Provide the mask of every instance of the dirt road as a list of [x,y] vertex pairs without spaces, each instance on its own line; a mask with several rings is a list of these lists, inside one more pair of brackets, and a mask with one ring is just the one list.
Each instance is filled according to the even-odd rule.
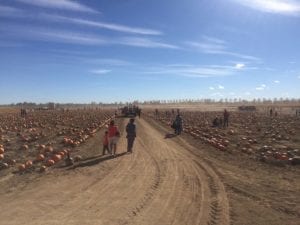
[[[224,174],[219,171],[206,159],[202,158],[201,153],[181,137],[165,138],[166,130],[158,125],[154,126],[144,119],[137,120],[138,134],[135,144],[133,154],[126,154],[126,139],[124,133],[121,137],[117,157],[113,158],[109,156],[92,155],[84,159],[73,167],[53,169],[46,174],[30,179],[30,174],[24,177],[28,180],[17,183],[22,175],[13,175],[10,181],[4,180],[0,181],[0,219],[0,224],[7,225],[29,224],[34,225],[83,225],[121,225],[125,224],[148,225],[162,225],[175,224],[179,225],[216,224],[228,225],[234,224],[231,217],[233,213],[229,206],[228,182],[225,190]],[[100,152],[101,147],[100,138],[94,138],[86,147],[86,151]],[[255,215],[248,212],[243,213],[249,217]],[[125,121],[121,121],[124,125]],[[297,214],[293,216],[297,218]]]

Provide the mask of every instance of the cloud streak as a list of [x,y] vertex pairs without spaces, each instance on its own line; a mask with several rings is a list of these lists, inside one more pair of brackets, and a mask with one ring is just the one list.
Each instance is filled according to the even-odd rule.
[[55,30],[32,30],[21,34],[25,39],[52,42],[60,42],[70,44],[93,45],[101,45],[108,44],[107,40],[99,36],[87,35],[80,33],[67,31]]
[[254,89],[258,90],[256,91],[262,91],[266,89],[268,87],[264,84],[262,84]]
[[96,69],[98,70],[94,70],[90,71],[91,73],[96,74],[106,74],[111,72],[111,70],[103,69]]
[[86,62],[90,63],[95,64],[106,66],[130,66],[134,65],[133,63],[123,60],[119,59],[103,58],[95,58],[91,59],[88,59]]
[[22,3],[23,3],[45,8],[49,8],[56,9],[74,11],[83,12],[94,13],[98,13],[98,11],[80,3],[74,1],[68,0],[15,0]]
[[253,9],[268,13],[278,14],[287,15],[300,15],[300,3],[296,1],[292,0],[232,0],[240,4]]
[[49,21],[60,22],[70,23],[80,25],[87,26],[104,29],[120,32],[137,34],[146,35],[160,35],[163,33],[160,31],[151,29],[134,27],[127,26],[118,24],[102,22],[98,22],[90,20],[62,16],[56,15],[45,14],[41,14],[40,17]]
[[184,42],[186,43],[184,44],[193,49],[195,49],[204,53],[209,54],[224,55],[231,56],[239,58],[253,61],[257,62],[261,61],[261,59],[256,57],[242,54],[233,52],[228,50],[227,42],[226,41],[210,37],[204,36],[203,36],[201,41],[200,42],[190,41]]
[[0,17],[3,16],[9,16],[18,17],[19,15],[19,13],[23,12],[23,10],[9,6],[0,5]]
[[67,31],[63,30],[45,29],[36,27],[32,27],[28,28],[19,26],[9,26],[0,26],[0,30],[4,31],[6,35],[9,35],[15,38],[26,40],[31,41],[29,40],[41,41],[54,42],[71,44],[92,45],[121,45],[135,47],[149,48],[172,49],[179,49],[179,47],[174,45],[155,40],[149,38],[132,36],[128,37],[120,37],[112,38],[79,32]]
[[174,49],[179,49],[179,47],[175,45],[165,43],[158,41],[153,40],[148,38],[134,37],[121,37],[114,42],[121,45],[133,46],[136,47],[153,48],[157,48]]
[[[147,68],[143,69],[148,71],[143,73],[150,74],[156,74],[175,75],[189,77],[199,78],[216,77],[222,77],[235,75],[237,71],[234,66],[214,65],[199,65],[201,66],[193,65],[166,65],[168,66],[157,67]],[[218,89],[224,89],[223,85],[219,85],[215,88],[216,87],[212,87],[208,88],[211,90]]]

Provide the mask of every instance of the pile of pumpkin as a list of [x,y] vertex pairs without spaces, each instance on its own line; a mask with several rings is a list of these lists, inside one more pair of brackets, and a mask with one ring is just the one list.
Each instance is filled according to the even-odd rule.
[[[47,167],[50,167],[62,161],[67,158],[67,157],[70,153],[71,149],[54,150],[52,146],[50,145],[44,146],[46,145],[38,145],[38,148],[39,152],[34,160],[28,160],[18,166],[18,170],[21,172],[27,171],[35,169],[36,165],[39,166],[39,171],[42,172],[46,171]],[[75,155],[74,161],[78,161],[81,160],[81,156],[77,155],[76,157]]]
[[[210,112],[188,111],[181,112],[184,123],[184,131],[194,137],[212,146],[221,151],[240,152],[244,154],[251,155],[251,158],[267,161],[271,159],[282,161],[293,164],[298,164],[300,155],[297,149],[300,148],[300,144],[295,137],[298,134],[300,134],[300,125],[299,120],[295,120],[295,117],[290,115],[280,115],[277,117],[270,117],[270,116],[258,113],[250,113],[230,112],[230,121],[229,128],[225,129],[211,127],[213,119],[217,116],[222,118],[222,112]],[[150,117],[170,127],[170,125],[175,116],[168,112],[163,112],[156,115],[153,111],[146,114]],[[268,147],[266,147],[265,142]]]
[[[20,117],[18,114],[0,115],[0,120],[1,124],[0,131],[0,169],[4,169],[17,165],[18,170],[22,172],[27,171],[32,171],[38,169],[42,171],[66,159],[68,152],[73,151],[69,148],[75,147],[85,142],[88,138],[93,137],[98,130],[107,124],[109,120],[113,117],[114,111],[110,110],[103,111],[85,110],[72,110],[68,112],[55,111],[35,112],[29,117],[25,119]],[[5,147],[9,153],[6,158],[4,157]],[[80,160],[81,156],[75,156],[74,161]],[[53,148],[63,150],[53,150]],[[42,145],[43,142],[48,144]],[[36,148],[38,151],[33,150]],[[49,144],[54,143],[55,145]]]

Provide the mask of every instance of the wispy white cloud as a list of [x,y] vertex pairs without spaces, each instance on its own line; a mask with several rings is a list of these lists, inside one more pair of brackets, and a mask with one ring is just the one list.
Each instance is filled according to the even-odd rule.
[[124,25],[111,23],[101,22],[89,20],[78,18],[67,17],[63,16],[47,14],[40,14],[40,18],[56,22],[61,22],[72,23],[74,24],[88,26],[98,28],[111,30],[121,32],[137,34],[148,35],[160,35],[163,33],[160,31],[151,29],[135,27],[126,26]]
[[245,67],[245,64],[241,63],[237,63],[235,66],[236,69],[241,69]]
[[275,80],[274,82],[275,84],[279,84],[281,82],[279,80]]
[[211,37],[203,36],[201,40],[197,42],[193,41],[186,41],[185,44],[189,47],[197,50],[207,54],[226,55],[235,57],[247,60],[255,61],[256,62],[260,62],[261,60],[260,58],[248,55],[246,55],[234,52],[228,50],[228,45],[226,41]]
[[75,32],[56,30],[51,30],[35,29],[37,30],[32,30],[25,32],[20,31],[24,39],[34,40],[52,42],[58,42],[70,44],[92,45],[102,45],[109,44],[107,40],[104,38],[97,36],[90,35],[86,35],[81,33]]
[[219,54],[223,53],[226,49],[226,48],[224,44],[225,43],[221,43],[209,41],[206,38],[206,40],[202,42],[198,42],[190,41],[184,42],[189,46],[195,48],[205,53],[214,54]]
[[251,92],[245,92],[244,95],[249,96],[251,95]]
[[225,88],[225,87],[221,85],[217,85],[216,87],[212,86],[209,87],[210,90],[217,90],[215,89],[224,90]]
[[20,9],[15,8],[6,6],[0,6],[0,17],[11,17],[29,19],[34,20],[38,19],[38,20],[56,23],[62,23],[73,24],[81,26],[85,26],[95,28],[104,29],[112,31],[127,33],[131,34],[148,35],[163,35],[163,32],[158,30],[146,28],[130,26],[119,24],[113,23],[103,22],[72,17],[68,17],[55,14],[44,13],[32,14],[27,12]]
[[87,62],[100,65],[109,66],[130,66],[135,64],[132,63],[124,60],[118,59],[102,58],[94,58],[92,59],[87,59]]
[[6,16],[4,17],[8,16],[19,17],[20,15],[21,12],[22,14],[23,10],[13,7],[9,6],[0,5],[0,17],[2,16]]
[[210,94],[210,96],[215,97],[224,97],[224,95],[222,93],[218,92]]
[[299,74],[298,79],[300,79],[300,75]]
[[268,87],[264,84],[262,84],[255,88],[257,91],[262,91],[266,89]]
[[122,37],[114,41],[117,44],[125,45],[130,46],[140,47],[151,48],[160,48],[173,49],[177,49],[181,48],[175,45],[165,43],[158,41],[153,40],[148,38],[136,37]]
[[75,1],[67,0],[16,0],[16,1],[40,7],[47,8],[51,8],[63,10],[77,11],[81,12],[98,13],[98,11],[80,3]]
[[111,72],[111,70],[103,69],[99,69],[95,70],[91,70],[90,72],[94,74],[106,74]]
[[135,36],[110,38],[86,33],[61,30],[45,29],[34,27],[29,28],[18,26],[0,26],[0,30],[5,30],[6,35],[10,35],[18,38],[19,39],[44,41],[51,42],[61,42],[70,44],[93,45],[122,45],[136,47],[151,48],[174,49],[179,49],[179,47],[177,46],[160,41],[154,40],[150,38],[139,37]]
[[[157,74],[176,75],[181,76],[198,78],[211,77],[219,77],[230,76],[236,74],[236,70],[233,66],[217,65],[199,65],[201,66],[193,65],[166,65],[168,66],[155,67],[145,68],[146,73],[145,71],[144,73],[151,74]],[[219,88],[218,85],[215,89]],[[222,87],[221,84],[220,87]]]
[[221,44],[219,45],[223,44],[226,44],[226,41],[216,38],[204,35],[203,34],[202,38],[207,41],[212,43]]
[[264,12],[277,14],[290,15],[299,15],[300,13],[300,5],[299,1],[291,0],[232,0],[238,3],[251,8],[257,10]]

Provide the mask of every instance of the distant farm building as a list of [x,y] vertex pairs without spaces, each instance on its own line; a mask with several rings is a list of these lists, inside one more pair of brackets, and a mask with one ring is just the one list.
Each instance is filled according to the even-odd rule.
[[55,103],[48,103],[47,109],[48,108],[50,110],[54,110],[55,108]]
[[244,112],[242,111],[248,112],[252,112],[256,111],[256,107],[254,106],[240,106],[239,105],[238,110]]

